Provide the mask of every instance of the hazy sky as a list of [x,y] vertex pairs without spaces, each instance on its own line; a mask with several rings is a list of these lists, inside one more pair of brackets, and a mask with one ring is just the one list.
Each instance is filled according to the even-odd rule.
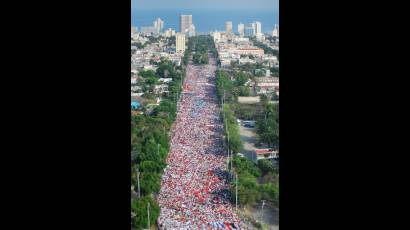
[[277,9],[279,0],[131,0],[132,8],[147,9],[234,9],[263,9],[270,10],[274,8]]

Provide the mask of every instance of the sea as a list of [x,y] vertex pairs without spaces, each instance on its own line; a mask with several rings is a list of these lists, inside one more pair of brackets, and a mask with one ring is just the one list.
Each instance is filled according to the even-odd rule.
[[273,9],[259,10],[237,10],[217,9],[213,10],[207,9],[183,9],[179,10],[173,9],[166,10],[166,9],[157,10],[137,9],[131,9],[131,25],[139,28],[142,26],[152,26],[155,19],[159,17],[164,21],[164,29],[172,28],[179,32],[179,15],[184,14],[192,14],[192,20],[197,32],[202,33],[206,33],[217,30],[220,31],[225,31],[225,21],[232,21],[233,25],[233,31],[237,33],[237,26],[240,22],[247,26],[254,21],[258,21],[261,22],[262,32],[267,33],[271,32],[275,24],[279,24],[279,12]]

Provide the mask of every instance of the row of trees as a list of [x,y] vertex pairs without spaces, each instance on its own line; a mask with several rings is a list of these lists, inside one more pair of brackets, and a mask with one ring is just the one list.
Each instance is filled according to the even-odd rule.
[[262,95],[261,100],[262,110],[259,115],[256,119],[256,131],[260,142],[265,144],[269,146],[269,147],[278,148],[279,144],[279,104],[272,104],[268,102],[270,100],[266,96]]
[[[234,104],[229,104],[225,103],[223,107],[223,117],[227,120],[224,120],[224,128],[226,138],[229,134],[229,149],[235,155],[233,158],[232,163],[234,170],[238,175],[238,205],[254,205],[262,199],[269,201],[276,205],[279,205],[279,193],[278,174],[277,169],[275,169],[270,161],[266,160],[259,160],[257,164],[245,157],[240,157],[235,153],[238,153],[242,147],[242,143],[240,138],[239,127],[234,114],[230,107]],[[232,183],[232,194],[235,194],[235,185],[233,180]],[[262,183],[258,183],[259,179]],[[227,137],[226,139],[225,138],[227,144]]]
[[196,64],[208,64],[209,62],[208,52],[208,48],[213,42],[210,37],[211,36],[207,36],[201,35],[202,36],[197,36],[192,39],[193,45],[195,52],[195,53],[193,56],[193,62]]
[[[232,163],[238,176],[238,204],[243,206],[248,205],[254,205],[262,200],[266,200],[278,206],[279,202],[279,178],[277,170],[273,167],[271,162],[267,160],[259,160],[257,164],[245,157],[235,156],[234,155]],[[232,194],[235,194],[235,187],[233,184],[232,189]],[[262,182],[264,183],[258,183],[258,177]]]
[[238,96],[250,96],[250,89],[245,85],[251,77],[249,74],[239,71],[234,71],[233,73],[229,73],[226,71],[221,70],[217,70],[215,74],[216,74],[216,81],[217,95],[220,102],[223,97],[225,92],[225,102],[232,103],[236,102]]
[[131,209],[135,216],[132,219],[132,227],[139,229],[147,228],[148,223],[147,206],[150,205],[150,225],[154,224],[159,214],[159,207],[154,198],[160,189],[161,175],[166,165],[165,161],[169,150],[169,138],[168,133],[176,116],[177,106],[177,101],[181,91],[181,82],[185,73],[183,67],[176,67],[173,63],[164,59],[159,62],[156,72],[152,71],[143,71],[139,74],[145,79],[144,83],[150,85],[155,84],[160,77],[171,77],[172,79],[168,86],[170,93],[167,95],[163,95],[161,103],[155,108],[151,114],[131,115],[131,182],[134,187],[134,192],[138,194],[138,179],[139,181],[141,198],[132,198],[131,203]]
[[192,38],[190,39],[189,39],[187,43],[187,47],[184,54],[183,60],[183,64],[186,66],[188,64],[191,53],[194,46],[194,39]]
[[[233,71],[229,73],[225,71],[216,70],[216,90],[220,103],[223,103],[223,117],[227,119],[224,122],[225,135],[229,135],[229,148],[234,154],[232,165],[235,171],[238,175],[238,205],[253,205],[263,199],[273,203],[277,206],[279,205],[279,177],[277,169],[273,167],[272,161],[264,160],[259,160],[257,164],[245,157],[241,157],[236,154],[240,151],[242,144],[239,132],[239,128],[236,117],[243,119],[250,119],[258,118],[257,124],[263,141],[272,141],[269,136],[273,134],[273,139],[277,142],[279,138],[277,126],[271,122],[273,114],[277,111],[272,104],[269,104],[267,98],[263,98],[260,104],[254,105],[248,105],[253,108],[242,108],[242,105],[237,103],[237,96],[241,94],[240,87],[245,87],[245,83],[253,77],[243,72]],[[231,191],[234,195],[236,191],[235,181],[232,181]],[[276,125],[279,123],[275,119]]]
[[242,143],[240,137],[238,124],[233,112],[230,108],[230,104],[224,104],[222,113],[221,115],[223,119],[224,117],[224,123],[225,137],[229,136],[229,143],[227,137],[226,140],[227,147],[229,145],[229,147],[230,151],[234,153],[238,153],[242,147]]
[[139,49],[141,49],[145,48],[147,44],[146,43],[142,44],[141,42],[133,42],[132,41],[131,46],[135,46]]
[[221,62],[219,56],[219,54],[215,46],[215,44],[212,38],[210,37],[209,36],[208,45],[208,49],[209,47],[211,54],[212,52],[213,57],[215,57],[217,65],[220,66]]

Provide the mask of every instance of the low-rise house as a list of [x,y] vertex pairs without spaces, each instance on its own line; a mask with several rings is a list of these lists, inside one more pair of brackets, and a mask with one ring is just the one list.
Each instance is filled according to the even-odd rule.
[[156,71],[157,67],[153,65],[144,65],[143,69],[146,70],[151,70]]
[[258,96],[253,97],[251,96],[246,97],[242,96],[238,96],[238,103],[245,104],[255,104],[260,102],[260,97]]
[[137,77],[131,77],[131,85],[133,85],[137,83]]
[[159,80],[159,82],[168,83],[172,81],[172,78],[159,78],[158,82]]
[[155,85],[154,89],[154,93],[159,94],[166,93],[170,92],[168,90],[168,84],[161,84],[159,85]]
[[271,93],[276,91],[279,90],[279,78],[277,77],[259,77],[255,79],[256,83],[256,87],[259,89],[257,93],[260,94]]
[[251,59],[247,56],[239,59],[239,64],[246,64],[248,63],[253,64],[257,62],[253,59]]
[[255,151],[256,155],[256,159],[258,160],[265,159],[277,159],[279,156],[279,151],[278,151],[271,149],[256,149]]

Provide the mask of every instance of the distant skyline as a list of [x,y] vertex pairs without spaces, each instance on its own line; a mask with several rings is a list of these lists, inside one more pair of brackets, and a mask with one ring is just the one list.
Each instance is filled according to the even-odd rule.
[[131,10],[131,25],[137,27],[148,26],[152,26],[153,21],[158,17],[164,20],[164,28],[172,28],[179,32],[179,16],[182,14],[192,14],[195,27],[197,32],[207,32],[216,30],[223,31],[226,29],[225,25],[226,21],[232,21],[233,25],[233,31],[237,33],[237,24],[241,22],[246,26],[253,21],[260,21],[262,24],[262,32],[266,33],[272,31],[274,24],[278,24],[279,18],[279,8],[278,4],[279,0],[189,0],[131,0],[132,5]]
[[138,8],[141,9],[216,9],[229,9],[233,10],[237,9],[260,10],[273,10],[277,11],[279,4],[279,0],[131,0],[131,8],[134,9]]

